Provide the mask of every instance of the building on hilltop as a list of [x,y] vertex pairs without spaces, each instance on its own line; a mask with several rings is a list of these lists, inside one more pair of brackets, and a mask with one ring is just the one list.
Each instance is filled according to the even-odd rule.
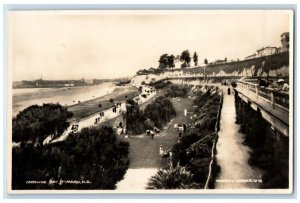
[[267,56],[269,55],[281,53],[290,51],[289,50],[289,32],[285,32],[280,35],[281,39],[281,47],[269,47],[271,46],[260,48],[262,49],[257,50],[257,52],[253,54],[246,57],[244,58],[247,59],[251,59],[259,57]]
[[258,57],[266,56],[274,54],[278,53],[277,52],[277,48],[275,47],[266,47],[262,48],[258,50],[257,49],[257,53]]

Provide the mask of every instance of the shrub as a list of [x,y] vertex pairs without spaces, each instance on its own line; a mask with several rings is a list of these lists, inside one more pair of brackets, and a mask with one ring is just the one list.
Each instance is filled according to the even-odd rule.
[[144,117],[153,121],[156,127],[160,128],[161,127],[171,120],[172,118],[176,116],[176,112],[170,100],[162,96],[156,98],[153,103],[147,105],[144,111]]
[[168,87],[171,83],[172,85],[172,82],[168,80],[162,80],[155,82],[151,82],[150,85],[157,89],[161,89],[165,87]]
[[[12,183],[13,189],[114,189],[116,183],[122,179],[129,165],[128,153],[129,143],[118,140],[113,128],[109,126],[103,126],[99,128],[94,127],[82,129],[79,133],[73,133],[69,135],[67,139],[63,142],[48,145],[41,147],[36,147],[32,144],[26,144],[19,148],[13,148],[12,159]],[[85,184],[49,184],[49,180],[65,180],[88,181],[91,183]],[[47,184],[26,184],[27,180],[47,181]]]
[[132,99],[126,101],[126,112],[124,116],[124,117],[126,121],[126,127],[128,132],[134,134],[139,134],[143,132],[144,132],[143,123],[144,125],[145,119],[143,113],[140,109],[137,103]]
[[181,85],[171,84],[173,85],[169,85],[168,89],[166,90],[167,92],[165,96],[168,97],[186,97],[189,89],[187,85]]
[[[154,125],[155,126],[159,128],[160,128],[172,119],[176,114],[176,112],[170,100],[166,98],[161,96],[161,97],[156,98],[153,102],[147,105],[143,113],[142,111],[141,111],[138,105],[135,101],[131,100],[127,100],[127,110],[124,117],[126,121],[126,124],[127,130],[133,134],[139,134],[145,132],[145,130],[148,130],[150,126]],[[144,122],[146,121],[151,121],[151,125],[149,126],[149,122]]]
[[35,142],[38,141],[40,145],[46,137],[51,134],[55,137],[61,135],[70,124],[66,121],[73,116],[73,113],[68,111],[66,107],[64,107],[59,104],[44,104],[41,106],[37,105],[33,105],[20,112],[12,121],[12,138],[14,142],[31,141]]

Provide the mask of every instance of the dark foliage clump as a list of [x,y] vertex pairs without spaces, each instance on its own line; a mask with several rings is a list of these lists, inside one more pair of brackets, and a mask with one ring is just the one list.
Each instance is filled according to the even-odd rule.
[[126,127],[128,132],[132,134],[139,134],[143,132],[144,132],[143,123],[144,125],[145,119],[143,113],[138,104],[138,103],[131,99],[129,100],[127,100],[126,105],[126,114],[125,112],[124,118],[126,122]]
[[147,130],[149,130],[149,126],[153,126],[153,125],[158,128],[160,128],[166,124],[168,122],[174,117],[176,116],[176,112],[170,100],[162,96],[157,98],[152,102],[153,103],[147,105],[144,111],[140,110],[140,109],[137,103],[133,100],[128,100],[127,103],[127,110],[124,116],[126,123],[127,131],[132,134],[139,134],[144,132]]
[[69,112],[66,107],[64,107],[59,104],[44,104],[41,106],[33,105],[20,112],[12,121],[12,138],[14,142],[28,141],[37,142],[41,144],[46,137],[53,134],[55,138],[56,137],[63,133],[70,124],[66,121],[73,116],[72,112]]
[[166,124],[168,122],[174,117],[176,116],[176,112],[170,100],[162,96],[161,96],[156,99],[155,99],[153,103],[147,105],[144,111],[144,117],[152,120],[154,123],[156,127],[160,128]]
[[189,88],[188,87],[187,85],[181,85],[171,84],[173,85],[169,85],[166,91],[167,92],[165,96],[168,97],[186,97],[188,93]]
[[164,89],[162,88],[167,87],[172,84],[172,82],[168,80],[159,80],[161,81],[152,82],[151,81],[149,85],[154,87],[156,89]]
[[[99,128],[94,127],[82,129],[79,133],[71,133],[65,141],[44,146],[36,146],[31,143],[24,143],[19,147],[13,148],[12,155],[12,188],[15,189],[114,189],[116,183],[122,179],[129,165],[128,153],[129,143],[118,140],[114,130],[109,126],[103,126]],[[32,180],[41,182],[37,184],[27,184]],[[74,181],[72,183],[65,181]]]

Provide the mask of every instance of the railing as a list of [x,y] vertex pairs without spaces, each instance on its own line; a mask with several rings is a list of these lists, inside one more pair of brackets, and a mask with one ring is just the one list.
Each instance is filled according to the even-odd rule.
[[258,88],[258,95],[270,101],[272,101],[272,91],[266,88]]
[[242,89],[245,89],[250,91],[256,95],[256,98],[261,97],[265,99],[271,103],[274,109],[275,104],[281,107],[289,108],[289,94],[286,92],[281,91],[266,87],[261,87],[257,84],[251,82],[243,81],[238,81],[237,84],[238,87]]
[[215,170],[213,170],[216,163],[215,159],[216,151],[216,145],[218,138],[218,136],[217,132],[219,131],[220,127],[220,119],[221,111],[223,103],[223,92],[222,90],[221,100],[220,98],[220,103],[217,116],[217,120],[215,126],[215,132],[213,132],[217,134],[217,135],[215,139],[214,140],[212,148],[211,161],[209,165],[209,171],[206,182],[204,188],[205,189],[210,189],[210,187],[213,181],[214,181],[213,177],[215,176],[214,171]]
[[274,102],[287,108],[289,107],[289,94],[284,93],[280,92],[273,92],[274,100]]

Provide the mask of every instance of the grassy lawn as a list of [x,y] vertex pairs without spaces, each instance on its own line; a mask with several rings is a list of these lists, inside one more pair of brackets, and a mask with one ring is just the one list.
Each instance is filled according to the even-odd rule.
[[170,149],[179,139],[178,134],[173,127],[175,123],[181,123],[183,122],[188,123],[188,117],[184,117],[183,113],[184,109],[192,106],[192,99],[183,99],[182,97],[180,102],[176,99],[171,99],[177,113],[177,115],[165,128],[161,130],[161,132],[155,135],[154,139],[153,139],[145,134],[133,136],[129,136],[128,140],[130,143],[129,153],[130,161],[130,168],[156,168],[163,167],[168,164],[168,159],[161,160],[159,156],[159,148],[161,144],[165,149]]
[[[136,97],[138,95],[138,91],[137,88],[133,87],[123,87],[119,88],[116,88],[113,92],[102,97],[101,97],[91,100],[79,103],[68,107],[69,112],[70,110],[74,114],[71,120],[75,120],[92,114],[103,110],[111,107],[112,105],[110,101],[109,101],[112,97],[113,101],[115,101],[119,102],[124,101],[127,99]],[[99,105],[100,104],[103,106],[99,107]],[[127,95],[127,98],[124,97]]]

